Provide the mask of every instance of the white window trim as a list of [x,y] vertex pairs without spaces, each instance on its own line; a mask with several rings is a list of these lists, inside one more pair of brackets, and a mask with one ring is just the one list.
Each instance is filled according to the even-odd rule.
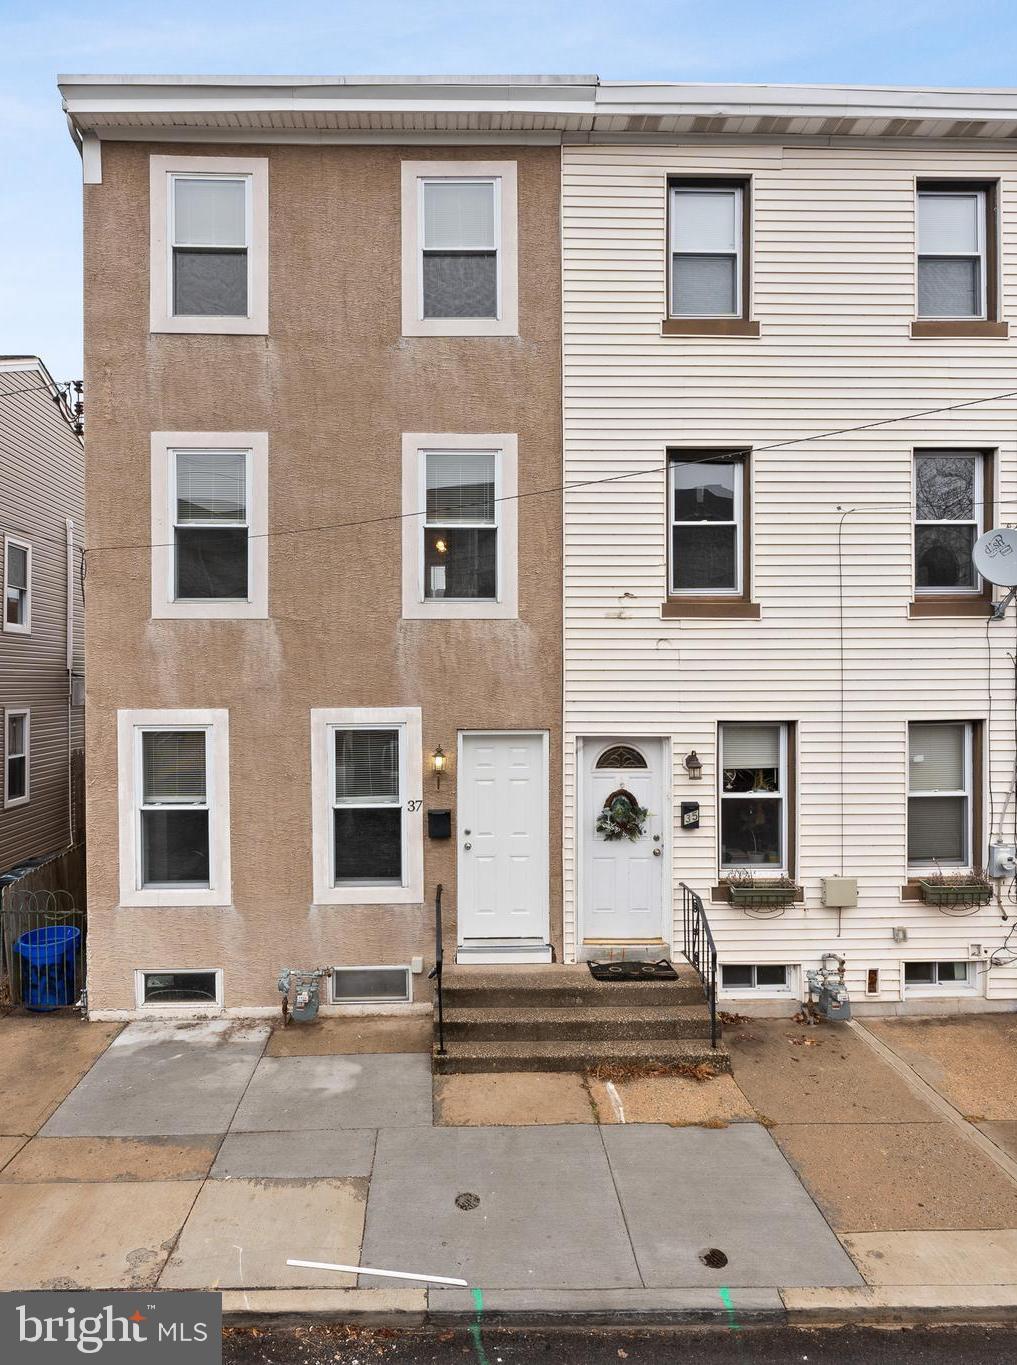
[[[746,963],[727,961],[718,966],[718,995],[727,999],[743,998],[748,999],[760,999],[799,998],[798,984],[800,977],[800,969],[798,965],[790,963],[777,963],[773,964],[754,962]],[[786,973],[786,984],[782,987],[768,985],[738,986],[726,987],[721,984],[723,978],[722,967],[749,966],[754,970],[757,966],[784,966]]]
[[[409,336],[511,336],[518,334],[518,242],[517,217],[517,162],[511,161],[403,161],[401,171],[402,259],[402,335]],[[422,315],[421,257],[422,253],[422,219],[420,182],[429,179],[496,180],[496,232],[499,290],[498,317],[493,319],[425,319]]]
[[[160,967],[150,968],[135,968],[134,974],[136,1007],[140,1010],[157,1012],[161,1015],[209,1015],[223,1013],[224,1003],[223,968]],[[145,976],[164,974],[199,973],[215,975],[215,1002],[184,1002],[161,1004],[144,1000]]]
[[[32,634],[32,546],[29,541],[10,535],[4,535],[3,583],[4,589],[2,607],[3,616],[2,626],[4,633]],[[24,623],[11,623],[7,622],[6,597],[8,570],[8,552],[10,545],[26,550],[26,576],[25,619]]]
[[[29,804],[31,795],[31,710],[27,707],[8,707],[3,712],[4,726],[3,744],[4,750],[4,774],[3,781],[5,810]],[[25,793],[22,797],[9,797],[9,778],[7,742],[7,721],[11,716],[24,718]]]
[[[916,597],[927,594],[938,596],[977,597],[983,592],[984,581],[976,571],[974,587],[926,587],[917,585],[917,527],[927,525],[975,525],[976,541],[984,531],[985,481],[987,454],[984,450],[948,447],[919,447],[914,450],[912,460],[912,555],[913,559],[912,578]],[[927,456],[945,456],[971,458],[974,462],[975,473],[973,485],[974,516],[970,519],[918,519],[918,502],[917,470],[920,459]]]
[[[917,188],[915,230],[916,252],[916,276],[915,317],[921,320],[964,321],[986,320],[989,315],[989,301],[987,295],[987,258],[988,202],[986,190],[958,182],[955,189],[925,189],[919,184]],[[981,307],[979,312],[968,314],[932,314],[919,312],[918,275],[922,259],[926,257],[969,259],[974,255],[978,258],[979,295]],[[973,196],[977,198],[976,252],[921,252],[920,247],[920,233],[921,199],[926,198],[955,198]]]
[[[743,582],[745,554],[745,516],[744,499],[745,471],[744,456],[726,457],[719,452],[715,460],[689,458],[696,453],[692,450],[668,456],[668,504],[668,596],[681,599],[701,597],[742,597],[744,589]],[[735,531],[735,587],[729,588],[679,589],[674,582],[675,565],[674,534],[675,528],[701,525],[725,526],[733,524]],[[730,464],[735,470],[733,520],[696,522],[675,520],[675,482],[677,465],[688,463],[702,464],[721,463]]]
[[[150,329],[152,333],[268,335],[268,159],[264,158],[152,155],[150,159]],[[247,317],[177,316],[172,314],[170,283],[172,265],[170,246],[171,179],[177,175],[192,176],[203,174],[209,176],[248,177],[248,313]]]
[[[152,432],[151,439],[151,615],[153,619],[266,619],[268,615],[268,438],[265,432]],[[175,559],[174,552],[175,494],[174,457],[180,450],[239,450],[249,452],[247,498],[248,544],[248,600],[175,600]]]
[[[927,999],[957,996],[968,996],[981,994],[978,978],[978,965],[976,961],[962,958],[952,958],[945,954],[937,958],[923,957],[904,960],[900,961],[900,999],[923,998]],[[924,963],[942,961],[965,962],[968,974],[966,983],[952,981],[934,985],[925,984],[917,985],[908,985],[905,980],[905,967],[910,963]]]
[[913,722],[919,724],[943,724],[964,726],[964,746],[963,765],[964,789],[955,791],[934,791],[912,794],[910,783],[911,769],[910,745],[911,721],[907,723],[905,744],[906,792],[905,851],[909,832],[910,800],[945,796],[952,797],[961,796],[965,798],[965,858],[956,863],[943,859],[926,862],[907,862],[908,872],[917,874],[937,872],[943,867],[953,872],[974,870],[974,806],[975,802],[974,783],[974,721],[923,719]]
[[[420,707],[402,708],[311,708],[311,745],[313,902],[322,905],[421,904],[423,900],[422,728]],[[333,807],[331,787],[332,769],[332,734],[335,729],[360,727],[400,729],[400,797],[403,808],[403,854],[402,885],[333,884]]]
[[[407,619],[516,619],[518,615],[518,449],[516,434],[404,433],[402,439],[402,618]],[[495,497],[498,538],[497,583],[497,600],[440,599],[424,597],[423,536],[426,512],[426,453],[458,450],[496,455]]]
[[[227,709],[170,709],[118,710],[118,777],[120,905],[135,907],[230,907],[232,901],[230,847],[229,714]],[[209,808],[210,880],[209,888],[142,888],[138,814],[141,794],[140,763],[141,734],[147,729],[172,729],[199,728],[206,730],[207,799]]]
[[[766,720],[732,720],[718,722],[718,753],[719,757],[717,777],[718,790],[717,839],[718,866],[721,874],[746,867],[759,873],[760,877],[784,875],[788,873],[789,833],[788,815],[789,795],[788,749],[789,723]],[[761,795],[766,799],[781,800],[780,836],[781,840],[781,860],[776,864],[723,863],[722,858],[723,844],[722,801],[751,799]],[[772,793],[725,793],[723,787],[724,758],[723,747],[725,726],[736,726],[742,724],[779,727],[779,791]]]
[[[679,181],[670,184],[668,209],[669,227],[669,246],[667,290],[668,298],[668,317],[677,319],[730,318],[738,319],[744,316],[743,280],[744,272],[744,235],[745,185],[718,183],[715,187],[702,182],[684,184]],[[674,296],[674,262],[676,256],[709,254],[734,258],[736,290],[734,311],[722,313],[678,313],[675,309]],[[694,252],[680,252],[677,247],[677,198],[679,194],[690,191],[696,193],[735,194],[735,247],[733,252],[698,253]]]

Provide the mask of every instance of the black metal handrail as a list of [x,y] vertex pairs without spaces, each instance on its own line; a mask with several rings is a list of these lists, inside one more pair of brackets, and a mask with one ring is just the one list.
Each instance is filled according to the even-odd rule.
[[443,1026],[443,994],[442,983],[443,961],[442,890],[442,884],[438,883],[436,888],[435,903],[435,962],[428,979],[435,981],[438,1023],[438,1042],[437,1055],[442,1056],[446,1055]]
[[705,913],[702,898],[683,881],[680,885],[682,893],[683,925],[683,954],[698,974],[702,983],[710,1011],[711,1048],[717,1047],[717,948]]

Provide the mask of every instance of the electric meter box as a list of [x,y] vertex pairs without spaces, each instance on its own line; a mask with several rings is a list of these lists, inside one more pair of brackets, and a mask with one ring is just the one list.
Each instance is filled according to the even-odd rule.
[[857,906],[857,879],[852,877],[833,876],[822,878],[822,902],[825,906],[839,908],[852,908]]

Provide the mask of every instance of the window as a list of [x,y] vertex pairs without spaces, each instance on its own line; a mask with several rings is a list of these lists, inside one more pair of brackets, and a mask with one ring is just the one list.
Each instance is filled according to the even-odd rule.
[[405,434],[403,440],[403,616],[409,618],[514,618],[517,614],[517,453],[515,436],[506,434],[482,436]]
[[7,536],[4,542],[4,605],[3,628],[6,633],[31,633],[31,543]]
[[973,984],[972,964],[966,961],[956,961],[940,962],[907,962],[903,963],[905,992],[914,989],[942,988],[948,991],[970,988]]
[[986,187],[957,184],[918,186],[918,317],[924,319],[986,319],[990,314],[987,213],[988,193]]
[[646,769],[648,765],[644,756],[637,750],[630,746],[622,745],[616,745],[608,748],[601,754],[596,763],[596,768],[600,770],[609,769],[621,769],[625,770]]
[[403,226],[403,332],[407,335],[511,335],[517,332],[516,162],[403,162],[402,200]]
[[222,972],[218,970],[201,971],[197,970],[176,971],[137,971],[136,976],[136,992],[139,1006],[171,1007],[212,1005],[217,1006],[222,1005]]
[[743,457],[722,455],[706,459],[684,453],[673,455],[670,462],[670,511],[671,523],[670,590],[673,595],[741,595],[743,591],[745,546],[744,515],[746,463]]
[[314,882],[315,901],[322,903],[419,903],[422,899],[422,769],[419,708],[346,709],[312,709],[312,759]]
[[267,550],[267,436],[263,433],[152,433],[151,467],[152,547],[152,617],[157,618],[195,618],[244,619],[264,618],[268,615]]
[[27,803],[30,795],[30,711],[26,709],[7,709],[5,713],[5,769],[4,806],[9,807]]
[[908,864],[915,866],[943,865],[969,867],[972,861],[973,725],[965,722],[913,722],[909,725],[908,778]]
[[759,866],[777,872],[788,869],[788,817],[787,813],[788,727],[782,724],[725,723],[721,726],[720,859],[722,869]]
[[757,964],[721,964],[721,988],[725,990],[736,991],[750,990],[764,992],[785,991],[790,989],[789,968],[785,965]]
[[409,1002],[412,998],[411,970],[406,966],[359,966],[334,968],[332,979],[332,1003]]
[[734,318],[747,316],[747,266],[744,229],[746,187],[744,183],[714,182],[673,182],[670,187],[670,315],[679,318]]
[[207,332],[261,334],[267,333],[268,229],[268,162],[261,158],[181,157],[151,156],[151,331],[156,332]]
[[128,905],[229,905],[231,897],[229,851],[228,715],[225,710],[183,710],[179,711],[121,711],[118,716],[119,748],[121,903]]
[[976,594],[983,587],[972,562],[972,549],[984,526],[986,456],[982,453],[943,449],[916,452],[914,463],[915,500],[915,593]]

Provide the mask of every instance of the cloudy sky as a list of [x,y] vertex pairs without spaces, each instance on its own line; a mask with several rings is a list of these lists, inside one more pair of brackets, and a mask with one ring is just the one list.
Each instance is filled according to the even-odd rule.
[[57,73],[227,73],[334,74],[578,73],[611,79],[985,86],[1017,85],[1017,6],[1010,0],[856,0],[767,3],[733,0],[708,7],[696,0],[390,0],[176,0],[172,7],[93,0],[88,5],[0,0],[0,353],[39,353],[60,380],[81,374],[80,245],[80,165],[62,114],[56,87]]

